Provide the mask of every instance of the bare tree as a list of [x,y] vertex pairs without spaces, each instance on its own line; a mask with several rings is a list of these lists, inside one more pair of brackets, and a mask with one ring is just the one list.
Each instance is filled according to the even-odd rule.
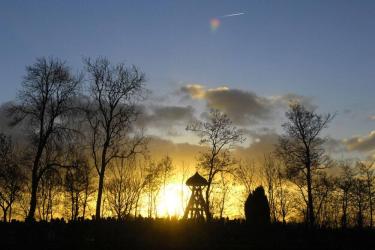
[[331,193],[333,193],[334,189],[334,182],[333,178],[323,171],[319,172],[318,171],[314,177],[314,179],[313,194],[315,199],[314,200],[315,204],[313,205],[316,207],[315,216],[319,221],[320,219],[320,224],[325,224],[328,222],[326,221],[327,217],[324,213],[327,211],[325,211],[326,205],[329,201],[328,200]]
[[282,223],[285,225],[286,223],[286,218],[290,210],[291,204],[291,199],[292,194],[288,187],[288,183],[287,179],[285,175],[285,169],[283,164],[282,166],[282,162],[278,161],[277,160],[276,169],[275,190],[275,204],[277,200],[278,206],[278,216],[279,220],[281,216]]
[[65,63],[57,59],[52,58],[48,59],[44,58],[38,58],[34,64],[26,68],[26,75],[22,84],[22,88],[18,96],[18,104],[12,107],[10,112],[14,119],[14,124],[18,124],[22,121],[26,121],[30,134],[31,142],[29,147],[33,147],[31,179],[31,192],[29,213],[27,217],[28,220],[33,220],[37,203],[37,192],[39,182],[45,172],[56,164],[52,163],[44,164],[40,162],[45,150],[46,145],[54,138],[62,139],[68,131],[64,123],[64,119],[72,110],[72,100],[76,95],[80,82],[80,78],[73,75]]
[[134,217],[136,217],[139,215],[139,211],[141,200],[142,195],[145,188],[147,184],[146,175],[147,175],[145,165],[144,166],[145,162],[144,159],[140,160],[137,160],[136,156],[134,162],[134,167],[132,168],[135,168],[133,172],[134,178],[136,178],[138,180],[137,182],[141,183],[138,189],[136,196],[134,210]]
[[115,213],[118,219],[124,219],[130,216],[131,212],[136,208],[136,202],[143,184],[142,180],[136,175],[135,169],[126,165],[132,164],[133,161],[126,163],[124,159],[120,159],[111,170],[112,175],[109,180],[106,186],[106,194],[108,201],[110,209]]
[[226,207],[229,194],[230,190],[230,181],[227,175],[224,174],[224,172],[221,172],[220,175],[220,183],[218,192],[220,195],[218,198],[218,203],[217,207],[219,211],[219,218],[222,219],[224,218],[224,215]]
[[366,200],[367,190],[366,185],[366,181],[362,179],[356,178],[355,177],[351,190],[351,194],[356,211],[356,225],[360,228],[362,228],[364,224],[364,212],[366,208],[367,203]]
[[357,162],[358,166],[362,179],[364,179],[366,185],[368,202],[370,217],[370,228],[372,228],[373,224],[373,207],[374,191],[374,187],[375,173],[373,167],[375,163],[375,162]]
[[352,168],[348,162],[344,162],[339,165],[341,172],[339,176],[336,181],[338,189],[340,190],[341,196],[341,208],[342,212],[341,219],[341,226],[342,228],[346,228],[348,224],[348,210],[350,199],[350,194],[352,187],[354,183],[354,178],[355,174]]
[[180,184],[180,189],[181,207],[181,211],[184,211],[187,204],[187,198],[189,197],[185,197],[184,187],[186,186],[186,179],[188,178],[188,174],[189,170],[187,166],[186,167],[185,162],[182,162],[181,165],[182,166],[180,171],[179,171],[181,175]]
[[[167,183],[171,176],[174,169],[173,163],[172,160],[169,156],[165,156],[164,159],[163,157],[159,163],[162,172],[161,177],[162,175],[163,194],[164,198],[166,194],[166,189]],[[168,209],[167,212],[168,214]]]
[[238,181],[245,187],[245,199],[247,198],[248,194],[252,192],[253,191],[256,174],[255,162],[247,160],[248,161],[239,161],[238,166],[235,170],[235,176]]
[[153,215],[157,216],[157,209],[156,205],[159,192],[160,192],[160,188],[163,183],[163,170],[161,165],[149,160],[148,161],[145,168],[145,182],[144,191],[146,192],[148,207],[148,215],[149,219]]
[[55,210],[53,209],[60,203],[61,199],[62,184],[61,173],[56,169],[50,167],[43,175],[40,180],[40,183],[38,187],[38,203],[37,210],[38,208],[39,219],[47,221],[51,221],[53,219]]
[[99,178],[97,199],[96,206],[96,219],[100,219],[102,197],[105,173],[108,165],[116,158],[129,158],[135,154],[141,152],[145,141],[143,135],[138,135],[134,133],[132,125],[138,116],[138,112],[135,105],[140,99],[144,90],[143,87],[145,80],[144,74],[138,70],[135,66],[127,67],[123,64],[111,65],[108,59],[103,58],[99,58],[93,61],[87,58],[85,61],[87,72],[89,76],[90,101],[86,111],[88,120],[90,127],[91,152],[95,167]]
[[213,182],[217,175],[222,172],[235,172],[231,168],[235,162],[231,155],[230,151],[236,143],[241,143],[245,140],[240,130],[233,126],[231,121],[226,114],[223,113],[218,110],[211,110],[209,114],[208,121],[205,122],[199,121],[194,122],[188,125],[186,129],[195,133],[200,137],[200,144],[203,145],[208,146],[208,150],[205,152],[201,152],[199,160],[199,165],[205,170],[208,183],[206,190],[205,197],[208,204],[206,209],[210,219],[212,216],[210,210],[210,196]]
[[83,219],[85,216],[88,200],[91,193],[91,185],[90,170],[87,161],[83,158],[80,159],[78,159],[72,164],[73,166],[66,169],[64,181],[64,185],[65,193],[68,198],[70,205],[70,216],[71,220],[77,220],[81,213]]
[[71,167],[71,163],[66,162],[66,142],[70,136],[64,138],[64,140],[58,141],[57,138],[52,138],[45,146],[44,152],[40,160],[40,168],[45,170],[39,181],[37,197],[38,201],[37,203],[37,207],[39,214],[39,219],[46,220],[52,220],[55,212],[54,208],[59,206],[61,201],[61,197],[63,189],[62,172],[63,169]]
[[[269,153],[264,155],[264,160],[262,166],[262,170],[265,182],[265,185],[269,202],[271,218],[271,220],[275,222],[280,220],[286,225],[286,218],[290,210],[291,203],[290,199],[291,193],[288,187],[288,183],[285,172],[285,168],[281,161],[278,160],[273,153]],[[299,190],[303,192],[303,187],[301,186]]]
[[277,212],[276,204],[276,200],[275,196],[276,190],[276,184],[278,171],[278,167],[276,162],[272,155],[273,154],[265,154],[264,156],[263,167],[263,171],[265,179],[268,198],[270,208],[271,220],[272,221],[276,221],[277,219],[276,210]]
[[14,148],[12,144],[11,138],[1,133],[0,134],[0,206],[3,211],[3,221],[6,222],[7,220],[7,214],[8,215],[9,222],[12,218],[12,207],[15,201],[21,197],[22,187],[25,181],[25,178],[16,159],[17,158],[14,152]]
[[280,137],[276,152],[278,155],[284,162],[287,168],[288,174],[292,179],[296,178],[304,180],[307,188],[307,221],[309,226],[313,227],[315,223],[314,205],[312,187],[313,175],[315,170],[321,168],[325,163],[326,157],[322,146],[325,141],[320,135],[323,129],[327,127],[328,123],[332,120],[334,116],[330,114],[325,115],[321,115],[307,109],[302,105],[298,103],[290,104],[290,109],[286,112],[287,122],[283,124],[285,134]]

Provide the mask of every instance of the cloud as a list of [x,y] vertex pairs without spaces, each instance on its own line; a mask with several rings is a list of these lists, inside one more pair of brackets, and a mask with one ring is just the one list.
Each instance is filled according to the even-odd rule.
[[205,90],[204,86],[197,84],[191,84],[184,86],[180,88],[181,93],[185,94],[193,99],[203,99],[205,95],[206,90]]
[[11,119],[9,117],[8,112],[7,110],[11,107],[12,103],[8,102],[6,103],[2,103],[4,104],[0,105],[0,130],[6,130],[10,129],[9,125],[11,121]]
[[331,137],[327,137],[324,144],[324,147],[328,154],[338,154],[342,153],[347,152],[347,148],[345,144],[344,144],[342,140],[336,139]]
[[292,93],[288,93],[288,94],[277,96],[271,96],[270,98],[273,102],[273,104],[277,107],[287,107],[292,103],[299,103],[304,106],[308,109],[310,110],[314,110],[318,107],[314,104],[313,103],[313,98]]
[[238,158],[254,160],[258,162],[262,162],[264,158],[264,155],[273,152],[278,142],[279,135],[275,131],[267,130],[263,132],[248,131],[248,135],[252,138],[252,142],[249,146],[245,147],[240,147],[242,146],[237,147],[234,153]]
[[[205,146],[188,143],[178,143],[156,136],[152,136],[149,143],[148,148],[152,158],[157,160],[167,155],[173,159],[175,163],[179,165],[183,162],[188,165],[193,166],[197,166],[197,160],[199,157],[200,152],[204,152],[208,149]],[[264,159],[264,155],[273,152],[278,142],[279,135],[273,131],[267,131],[257,132],[253,131],[248,133],[248,136],[251,137],[251,144],[247,146],[237,146],[233,151],[233,155],[236,159],[253,160],[257,163],[261,163]]]
[[181,88],[182,93],[189,96],[193,99],[200,99],[205,100],[208,108],[218,109],[226,113],[235,124],[244,125],[256,123],[259,120],[269,119],[272,112],[272,102],[266,98],[258,96],[253,92],[245,91],[237,89],[230,89],[227,87],[222,87],[207,89],[203,85],[194,84],[192,85],[188,85]]
[[226,113],[231,118],[234,123],[241,125],[252,124],[256,123],[260,120],[265,120],[269,119],[272,113],[272,107],[271,102],[267,99],[259,96],[254,93],[235,89],[231,90],[231,89],[220,88],[218,89],[212,89],[207,91],[206,94],[207,105],[211,108],[219,109]]
[[175,121],[188,121],[194,119],[194,108],[191,106],[182,107],[180,106],[161,106],[157,107],[153,107],[152,110],[153,111],[152,118],[156,121],[172,122]]
[[183,126],[184,127],[189,123],[195,119],[194,113],[195,109],[191,106],[173,106],[151,105],[149,106],[140,106],[141,115],[137,121],[137,125],[140,127],[149,128],[156,128],[165,132],[169,135],[175,136],[179,135],[175,127]]
[[12,127],[10,124],[12,123],[12,117],[11,119],[8,109],[15,103],[9,102],[7,102],[0,105],[0,132],[2,132],[6,134],[11,136],[15,140],[23,139],[24,135],[25,137],[24,130],[26,126],[27,128],[27,124],[25,124],[21,123],[20,125]]
[[372,130],[369,135],[363,136],[356,136],[349,139],[345,139],[344,142],[344,143],[349,151],[365,152],[369,152],[375,150],[375,130]]
[[151,154],[152,158],[157,160],[167,155],[173,159],[174,163],[179,165],[183,162],[188,165],[192,165],[196,166],[197,162],[197,158],[199,154],[205,148],[203,146],[186,143],[175,143],[170,140],[161,138],[156,136],[151,136],[148,146],[149,151]]
[[374,121],[375,121],[375,115],[370,115],[368,118],[369,120]]
[[280,96],[263,97],[258,95],[254,92],[237,89],[231,89],[225,86],[216,88],[206,88],[202,85],[196,84],[190,84],[182,87],[179,92],[185,98],[190,98],[194,100],[202,100],[206,101],[206,107],[211,108],[218,109],[226,113],[235,124],[243,126],[247,125],[256,124],[262,121],[266,121],[273,118],[277,110],[287,107],[291,101],[297,101],[309,108],[314,108],[311,98],[306,97],[294,94],[288,94]]

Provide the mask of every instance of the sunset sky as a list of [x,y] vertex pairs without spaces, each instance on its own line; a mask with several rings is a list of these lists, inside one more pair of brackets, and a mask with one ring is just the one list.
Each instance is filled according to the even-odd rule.
[[14,99],[25,71],[25,66],[34,62],[36,57],[51,56],[62,58],[77,72],[82,70],[82,58],[86,56],[105,56],[115,62],[124,62],[137,65],[147,74],[147,88],[152,91],[144,105],[145,114],[139,123],[147,128],[149,134],[157,136],[163,145],[181,154],[172,143],[190,143],[177,145],[189,153],[188,146],[197,141],[183,129],[191,119],[202,118],[209,108],[218,108],[227,113],[236,125],[248,131],[249,139],[243,147],[246,152],[261,152],[275,141],[289,100],[297,99],[323,113],[338,113],[326,134],[330,136],[329,147],[339,158],[342,153],[346,156],[375,157],[375,1],[316,0],[312,1],[288,0],[200,1],[151,1],[142,0],[132,1],[72,1],[52,0],[28,1],[6,0],[0,2],[0,104]]

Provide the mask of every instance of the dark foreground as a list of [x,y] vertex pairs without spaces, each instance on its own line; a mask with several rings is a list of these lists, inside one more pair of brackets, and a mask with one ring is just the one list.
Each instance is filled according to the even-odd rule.
[[375,230],[357,230],[353,229],[344,231],[340,230],[321,229],[313,231],[307,231],[302,225],[274,225],[267,228],[250,228],[244,223],[232,221],[228,222],[215,222],[202,224],[165,220],[154,220],[118,221],[104,220],[99,222],[91,221],[85,221],[68,223],[57,221],[50,223],[41,222],[30,224],[15,222],[8,224],[0,223],[0,249],[6,250],[11,249],[88,249],[92,250],[99,249],[231,249],[313,249],[317,250],[324,249],[375,249]]

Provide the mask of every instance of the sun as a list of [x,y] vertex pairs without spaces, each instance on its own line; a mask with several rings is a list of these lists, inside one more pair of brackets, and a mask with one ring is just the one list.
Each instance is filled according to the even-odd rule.
[[161,188],[158,199],[157,210],[159,217],[176,217],[180,218],[182,217],[190,194],[190,190],[184,185],[177,183],[170,183]]

